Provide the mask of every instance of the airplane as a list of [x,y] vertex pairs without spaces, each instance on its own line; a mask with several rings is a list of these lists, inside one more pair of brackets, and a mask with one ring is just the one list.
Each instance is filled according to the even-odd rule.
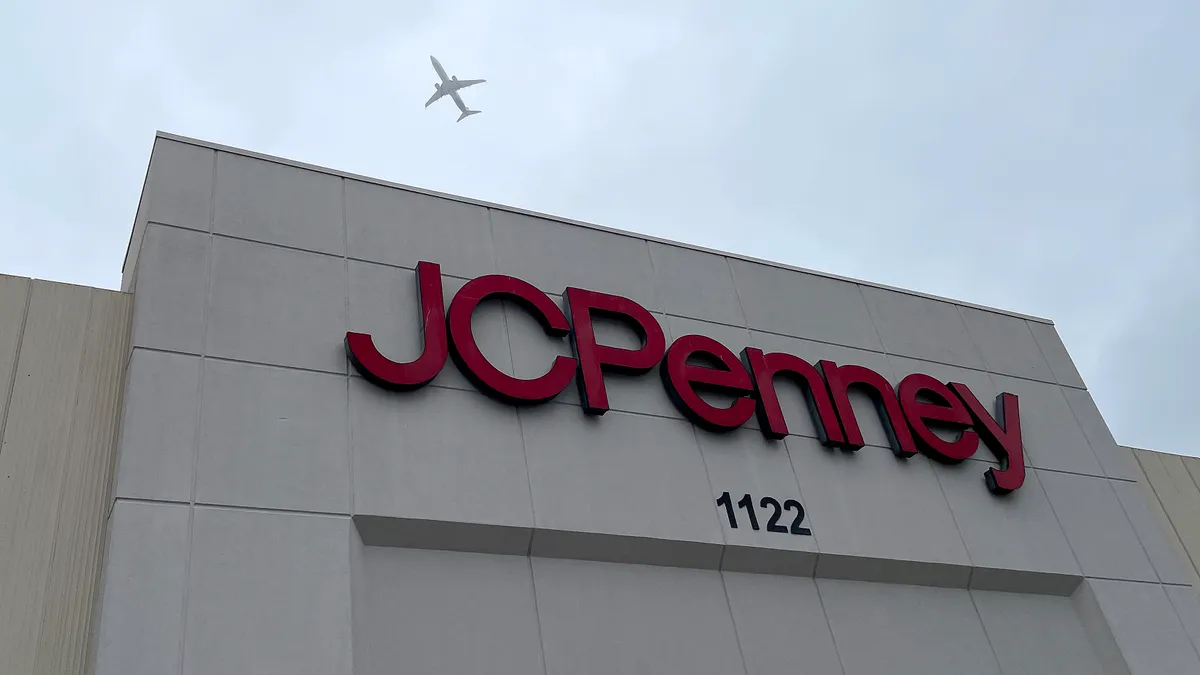
[[467,80],[460,80],[455,76],[448,76],[439,61],[431,55],[430,57],[433,67],[441,81],[435,84],[435,92],[425,105],[426,109],[433,103],[446,95],[450,96],[462,113],[456,121],[460,122],[467,117],[482,112],[477,110],[469,110],[464,103],[458,93],[459,90],[477,84],[487,82],[483,79]]

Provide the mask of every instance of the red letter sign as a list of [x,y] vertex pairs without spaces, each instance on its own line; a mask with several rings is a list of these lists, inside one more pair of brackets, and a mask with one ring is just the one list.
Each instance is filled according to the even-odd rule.
[[[672,401],[683,414],[698,425],[713,431],[727,431],[742,425],[754,414],[754,400],[745,397],[753,393],[753,385],[749,375],[733,353],[714,339],[698,335],[686,335],[677,339],[667,351],[661,367],[662,378]],[[738,398],[727,409],[711,405],[696,393],[696,389],[704,389],[716,393],[731,394]],[[714,365],[710,367],[686,363],[693,355]]]
[[1005,423],[1002,429],[966,385],[952,382],[950,386],[967,405],[985,443],[998,460],[1001,470],[988,469],[984,477],[989,491],[1001,495],[1009,493],[1022,486],[1025,474],[1018,397],[1009,393],[1002,393],[997,398],[997,408]]
[[348,358],[357,371],[367,380],[381,387],[394,390],[408,390],[420,387],[433,380],[445,364],[447,353],[446,324],[444,318],[443,295],[439,265],[421,261],[417,267],[419,301],[423,323],[424,347],[420,358],[408,363],[397,363],[386,358],[376,348],[370,335],[361,333],[347,332],[345,342]]
[[[948,463],[958,463],[973,456],[978,446],[978,436],[974,431],[965,430],[973,424],[970,414],[956,395],[944,384],[930,376],[922,374],[910,374],[901,381],[898,390],[899,401],[921,447],[935,459]],[[928,426],[927,421],[936,422],[961,433],[959,440],[947,441],[937,436]],[[923,392],[935,402],[922,402],[918,398]]]
[[818,365],[825,376],[833,401],[842,423],[846,438],[844,447],[856,450],[865,445],[854,411],[848,397],[849,387],[858,387],[866,389],[873,399],[895,455],[902,457],[909,457],[916,454],[917,450],[892,386],[883,376],[867,368],[853,365],[838,366],[830,361],[820,361]]
[[819,438],[825,445],[842,445],[845,440],[825,383],[817,369],[799,357],[785,353],[764,354],[760,349],[749,347],[742,352],[746,366],[753,375],[758,404],[757,409],[761,428],[764,434],[772,438],[783,438],[789,433],[775,388],[774,379],[777,375],[786,375],[801,384]]
[[[578,362],[580,377],[579,385],[582,407],[587,414],[603,415],[609,408],[602,370],[634,374],[645,373],[657,365],[664,353],[665,340],[661,327],[650,313],[634,301],[617,296],[573,288],[567,288],[565,294],[573,323],[572,341]],[[644,343],[640,349],[632,350],[597,344],[592,323],[592,314],[611,316],[621,320],[635,328]]]
[[505,402],[516,404],[545,402],[557,396],[569,383],[574,374],[576,360],[559,354],[548,372],[540,377],[527,380],[515,378],[495,368],[480,351],[473,335],[471,321],[473,312],[479,303],[490,297],[496,296],[514,301],[535,316],[549,335],[560,337],[569,334],[569,326],[563,312],[545,294],[529,283],[505,275],[489,275],[474,279],[463,286],[455,296],[450,306],[448,319],[452,356],[464,374],[485,392]]

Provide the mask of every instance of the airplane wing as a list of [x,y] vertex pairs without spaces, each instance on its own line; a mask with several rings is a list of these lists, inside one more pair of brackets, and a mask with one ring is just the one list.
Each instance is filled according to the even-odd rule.
[[451,91],[449,94],[461,112],[466,113],[468,112],[468,109],[462,100],[457,91]]
[[446,73],[444,69],[440,63],[436,58],[431,55],[430,59],[434,69],[442,81],[442,82],[446,82],[450,79]]
[[476,79],[474,80],[458,80],[457,83],[459,86],[459,88],[463,88],[482,83],[487,81],[484,79]]
[[440,99],[445,93],[440,89],[435,92],[427,102],[424,106],[427,108],[434,102]]

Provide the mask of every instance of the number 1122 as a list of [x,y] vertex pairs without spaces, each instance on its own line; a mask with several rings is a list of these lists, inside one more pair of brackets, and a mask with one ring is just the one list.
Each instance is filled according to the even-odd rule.
[[[781,505],[779,501],[772,497],[763,497],[758,502],[759,508],[772,510],[765,529],[769,532],[806,536],[811,536],[811,530],[807,527],[801,526],[806,516],[805,508],[796,499],[788,499]],[[754,501],[750,494],[745,494],[735,505],[744,511],[752,529],[756,531],[761,529],[755,509]],[[725,491],[715,502],[724,507],[731,528],[738,529],[737,511],[729,492]],[[797,512],[789,528],[778,524],[784,511]]]

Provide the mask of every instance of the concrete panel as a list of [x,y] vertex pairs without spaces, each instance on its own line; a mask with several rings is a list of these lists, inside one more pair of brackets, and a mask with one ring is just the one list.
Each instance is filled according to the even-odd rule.
[[999,674],[1000,670],[968,591],[960,590],[818,579],[817,583],[846,675],[923,675],[942,673],[960,675]]
[[355,608],[354,638],[356,643],[354,670],[356,675],[392,675],[399,672],[495,675],[525,675],[544,672],[538,620],[529,558],[522,557],[391,549],[367,547],[362,551],[365,612]]
[[198,354],[202,352],[205,322],[205,303],[208,285],[208,270],[210,251],[210,236],[203,234],[151,224],[147,226],[138,261],[132,339],[132,346]]
[[[349,261],[349,330],[370,334],[376,347],[389,358],[398,362],[409,362],[419,357],[424,350],[422,313],[420,307],[416,272],[399,268]],[[505,320],[505,302],[489,301],[478,306],[472,317],[473,334],[481,351],[495,367],[506,373],[512,373],[512,363]],[[436,385],[462,389],[477,390],[448,358],[445,366],[433,381]],[[443,275],[443,299],[447,310],[454,296],[467,281]],[[351,374],[358,376],[357,371],[352,369]]]
[[[133,299],[124,294],[76,287],[76,291],[91,296],[82,362],[76,376],[79,382],[70,421],[71,437],[66,448],[66,460],[61,479],[58,518],[52,531],[43,532],[53,538],[54,551],[47,569],[46,605],[42,612],[41,628],[36,645],[36,656],[32,673],[82,674],[91,649],[89,642],[94,601],[101,567],[100,555],[107,526],[107,509],[112,500],[112,482],[115,439],[124,381]],[[28,340],[42,340],[42,335],[30,334]],[[49,424],[64,424],[66,420],[51,420]]]
[[267,243],[343,256],[345,252],[342,179],[328,174],[292,167],[277,163],[222,152],[217,155],[214,232]]
[[[514,375],[523,378],[533,378],[548,372],[557,355],[573,356],[568,338],[549,338],[533,316],[517,306],[505,303],[505,308]],[[671,402],[659,378],[658,370],[654,369],[647,373],[639,375],[605,372],[604,379],[611,410],[640,413],[682,419],[682,416]],[[635,331],[624,324],[602,316],[593,317],[593,326],[597,343],[631,349],[641,348],[642,344]],[[578,375],[555,400],[575,406],[579,406]],[[661,314],[654,314],[667,336],[667,318]],[[551,300],[564,307],[561,297],[552,295]]]
[[1118,445],[1089,392],[1084,390],[1064,386],[1061,390],[1084,433],[1106,477],[1127,480],[1139,480],[1141,473],[1137,466],[1131,450]]
[[1183,466],[1177,458],[1161,453],[1138,451],[1135,456],[1145,474],[1147,481],[1168,518],[1170,529],[1164,527],[1164,531],[1173,530],[1179,540],[1183,555],[1180,560],[1189,562],[1194,569],[1200,557],[1200,491],[1184,476],[1178,476]]
[[1036,467],[1099,476],[1104,475],[1100,464],[1087,439],[1075,418],[1059,386],[1029,380],[993,375],[994,384],[999,392],[1015,394],[1018,398],[1023,443],[1029,464]]
[[30,283],[30,279],[0,275],[0,420],[4,419],[7,413],[20,342],[25,323]]
[[89,289],[34,280],[30,289],[29,310],[16,369],[0,453],[0,673],[33,673],[37,642],[51,591],[49,573],[55,549],[55,535],[63,499],[65,476],[71,464],[71,422],[81,390],[80,373],[83,365],[91,300]]
[[561,294],[570,286],[626,297],[651,310],[661,310],[655,287],[655,278],[646,241],[639,238],[611,233],[493,209],[491,213],[498,268],[501,273],[516,276],[549,293]]
[[1038,380],[1052,383],[1056,380],[1025,319],[969,307],[959,307],[963,319],[987,370],[995,373]]
[[118,500],[112,513],[95,658],[95,675],[157,675],[179,672],[183,635],[184,601],[187,572],[189,506],[137,503]]
[[752,329],[863,349],[882,351],[882,346],[858,286],[852,283],[750,262],[730,259],[732,272],[748,325]]
[[183,675],[224,675],[230,673],[287,673],[291,675],[351,675],[350,520],[346,518],[205,508],[195,508],[187,602]]
[[[80,371],[69,374],[78,380],[70,420],[48,418],[44,421],[55,426],[69,424],[70,434],[58,495],[50,489],[39,496],[58,501],[55,527],[42,531],[41,536],[52,540],[53,552],[45,569],[46,587],[37,642],[22,645],[24,649],[36,648],[32,673],[83,673],[90,650],[89,642],[107,521],[107,510],[111,502],[111,484],[117,423],[127,355],[132,302],[129,296],[108,291],[75,287],[74,292],[91,298]],[[45,340],[45,336],[30,332],[26,340]],[[6,448],[11,451],[19,439],[6,439]],[[33,302],[30,309],[49,313]],[[43,382],[42,386],[54,386],[54,382]],[[9,580],[20,585],[21,579]]]
[[994,652],[1004,675],[1104,675],[1103,670],[1072,603],[1069,598],[980,591],[972,591],[973,599]]
[[1155,582],[1158,578],[1115,492],[1107,479],[1038,470],[1037,475],[1044,488],[1085,576]]
[[[811,576],[815,568],[817,545],[812,536],[791,534],[790,529],[799,512],[793,508],[776,514],[773,506],[761,503],[764,498],[774,499],[781,507],[790,499],[804,504],[784,442],[766,440],[759,431],[745,429],[728,434],[715,434],[697,430],[697,435],[715,500],[725,492],[729,492],[736,528],[732,527],[725,505],[716,506],[717,518],[725,538],[726,548],[722,566],[727,570]],[[747,510],[737,505],[744,495],[750,495],[759,529],[754,529]],[[775,532],[767,530],[774,513],[778,517],[774,526],[784,531]]]
[[[930,462],[919,456],[903,461],[882,448],[867,447],[857,452],[830,451],[811,438],[788,437],[786,441],[814,534],[821,553],[816,575],[966,587],[971,561]],[[979,500],[989,496],[980,486]]]
[[958,465],[936,467],[935,474],[944,492],[975,569],[971,583],[976,587],[985,586],[998,590],[1053,592],[1068,594],[1077,586],[1082,571],[1035,472],[1027,472],[1024,486],[1004,497],[996,497],[986,491],[983,476],[987,466],[979,462],[969,461]]
[[214,241],[212,280],[206,347],[209,355],[239,360],[341,373],[347,372],[344,342],[346,327],[346,263],[342,259],[217,237]]
[[1088,582],[1106,622],[1132,675],[1167,675],[1200,672],[1200,657],[1175,612],[1162,586],[1129,582],[1093,579]]
[[746,325],[727,259],[722,256],[650,241],[650,253],[654,269],[659,298],[666,313],[736,326]]
[[[767,353],[778,352],[793,354],[814,365],[823,360],[829,360],[839,365],[851,364],[866,367],[879,373],[894,385],[899,382],[887,355],[866,351],[757,331],[751,331],[753,345]],[[805,397],[799,386],[781,378],[776,381],[776,390],[788,428],[789,434],[816,438],[816,433]],[[889,447],[888,438],[872,398],[857,389],[851,389],[849,397],[865,443],[881,447]]]
[[1197,593],[1197,589],[1190,586],[1164,586],[1165,591],[1194,647],[1200,652],[1200,597]]
[[1165,483],[1169,488],[1157,490],[1161,497],[1169,498],[1171,519],[1194,564],[1200,561],[1200,488],[1192,478],[1183,457],[1161,452],[1158,456],[1162,471],[1156,483]]
[[719,572],[576,561],[533,559],[537,605],[541,623],[547,675],[632,675],[636,673],[677,673],[725,675],[744,671],[734,626]]
[[348,433],[347,388],[346,377],[207,359],[205,364],[196,473],[196,501],[200,503],[339,513],[350,512],[350,457]]
[[351,380],[351,417],[354,466],[354,513],[420,520],[532,527],[533,516],[521,429],[515,409],[492,401],[478,393],[431,387],[400,395],[388,393],[360,379]]
[[1196,484],[1198,489],[1200,489],[1200,457],[1186,456],[1179,456],[1184,465],[1194,484]]
[[1058,383],[1065,386],[1084,388],[1085,384],[1058,333],[1053,325],[1028,320],[1028,326]]
[[983,363],[959,312],[958,307],[950,303],[884,289],[863,286],[862,292],[875,327],[888,353],[961,366],[982,369]]
[[800,672],[806,673],[839,674],[843,671],[815,582],[810,579],[788,578],[758,574],[744,574],[725,572],[723,577],[748,675],[770,675]]
[[206,232],[211,229],[215,152],[210,149],[156,137],[138,211],[138,223],[159,223]]
[[193,464],[199,403],[201,361],[199,357],[136,349],[130,358],[118,455],[115,495],[121,497],[190,502],[192,494]]
[[529,468],[535,523],[549,532],[535,532],[533,554],[560,557],[592,557],[584,553],[575,554],[560,547],[574,540],[556,538],[554,531],[621,535],[717,545],[723,541],[703,461],[690,423],[611,411],[599,419],[589,418],[574,406],[552,404],[520,411]]
[[488,209],[461,202],[358,181],[346,180],[346,215],[348,256],[355,258],[414,269],[419,261],[437,262],[444,272],[469,279],[496,272],[496,265]]
[[1148,494],[1143,484],[1112,480],[1111,484],[1121,503],[1160,580],[1164,583],[1177,584],[1191,584],[1194,576],[1187,568],[1188,563],[1185,556],[1180,555],[1178,540],[1169,522],[1162,513],[1153,494]]

